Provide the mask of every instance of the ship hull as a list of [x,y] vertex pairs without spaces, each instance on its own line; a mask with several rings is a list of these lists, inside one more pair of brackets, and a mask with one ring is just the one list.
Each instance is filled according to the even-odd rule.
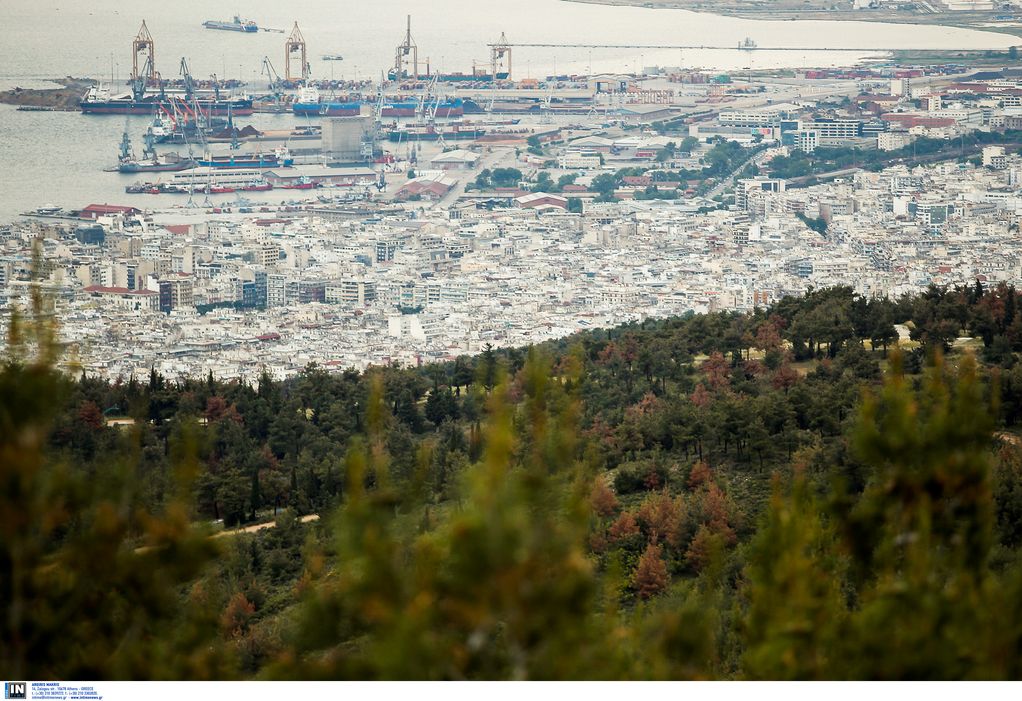
[[254,33],[258,32],[258,26],[253,24],[245,24],[229,22],[206,21],[202,25],[208,29],[224,31],[230,31],[242,33]]
[[385,117],[412,117],[416,115],[417,103],[395,103],[393,104],[384,104],[380,114]]
[[277,156],[269,155],[260,157],[240,157],[201,159],[196,162],[198,166],[208,167],[218,169],[236,169],[259,168],[289,167],[293,165],[293,159],[287,158],[281,160]]
[[468,129],[470,130],[447,131],[440,132],[433,130],[416,131],[398,130],[393,130],[388,133],[388,140],[397,143],[412,141],[435,141],[440,139],[442,134],[443,140],[472,140],[477,139],[483,136],[488,132],[484,129]]
[[[172,110],[171,102],[156,99],[139,101],[127,100],[81,101],[80,107],[82,114],[88,114],[151,115],[159,109]],[[247,116],[253,114],[252,100],[247,99],[215,102],[199,100],[196,105],[205,114],[220,115]]]
[[189,160],[185,160],[175,163],[162,163],[158,164],[144,163],[125,163],[118,166],[118,172],[123,173],[169,172],[177,172],[192,168],[197,165],[195,161]]
[[292,107],[293,113],[300,116],[325,116],[329,117],[340,116],[359,116],[361,109],[361,103],[333,103],[325,102],[323,103],[295,103]]

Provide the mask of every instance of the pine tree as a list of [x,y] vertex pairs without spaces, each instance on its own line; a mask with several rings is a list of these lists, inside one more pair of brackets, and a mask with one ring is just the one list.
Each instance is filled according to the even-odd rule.
[[634,585],[640,598],[647,599],[664,591],[669,583],[669,577],[662,553],[662,546],[657,543],[649,543],[638,561],[634,577]]

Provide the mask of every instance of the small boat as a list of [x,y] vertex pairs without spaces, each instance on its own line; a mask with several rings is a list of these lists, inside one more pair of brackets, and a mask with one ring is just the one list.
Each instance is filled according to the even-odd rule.
[[245,192],[264,191],[269,191],[273,189],[273,185],[265,180],[255,180],[241,187],[240,190]]
[[317,186],[317,183],[306,176],[301,176],[294,182],[280,186],[284,189],[306,190],[313,189]]

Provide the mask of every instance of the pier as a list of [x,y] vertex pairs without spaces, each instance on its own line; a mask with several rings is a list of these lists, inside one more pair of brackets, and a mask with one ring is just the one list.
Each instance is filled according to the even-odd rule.
[[[516,43],[499,45],[505,47],[509,46],[515,48],[577,48],[600,49],[630,49],[653,50],[719,50],[742,51],[829,51],[852,52],[889,52],[901,50],[901,47],[884,48],[880,47],[785,47],[749,45],[658,45],[624,44],[568,43]],[[490,44],[491,48],[498,44]],[[945,49],[951,51],[956,49]]]

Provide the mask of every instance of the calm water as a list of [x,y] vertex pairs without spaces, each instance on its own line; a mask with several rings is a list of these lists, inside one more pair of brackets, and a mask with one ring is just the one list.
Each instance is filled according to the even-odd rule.
[[[841,22],[771,22],[726,18],[684,11],[588,5],[550,0],[516,0],[497,3],[486,0],[312,0],[291,8],[277,0],[248,0],[237,9],[263,26],[288,30],[297,19],[307,40],[313,75],[323,78],[378,77],[393,61],[393,48],[403,37],[406,14],[410,14],[422,64],[428,58],[434,70],[463,71],[489,62],[486,44],[505,32],[511,42],[546,43],[736,44],[749,35],[761,45],[872,48],[1004,48],[1018,41],[1009,35],[941,27]],[[98,0],[82,3],[41,0],[1,0],[0,23],[7,37],[0,45],[0,88],[37,86],[42,79],[66,75],[125,78],[130,70],[131,41],[144,17],[156,43],[156,66],[164,77],[177,77],[181,56],[187,56],[193,75],[239,78],[259,84],[262,56],[268,56],[278,71],[283,71],[283,34],[263,32],[254,35],[206,30],[200,24],[207,19],[230,19],[234,6],[210,10],[210,3],[186,0],[127,9],[122,2]],[[124,202],[124,177],[98,171],[113,162],[124,119],[119,117],[87,117],[74,113],[31,113],[0,105],[0,221],[10,220],[16,213],[50,203],[76,207],[91,201]],[[644,65],[678,65],[726,70],[745,67],[820,66],[847,64],[858,56],[834,51],[775,52],[542,49],[520,49],[515,53],[515,77],[590,71],[635,70]],[[286,126],[291,118],[262,116],[250,120],[258,126]],[[330,52],[345,56],[342,62],[323,62],[319,57]],[[131,131],[140,132],[144,121],[136,117]]]

